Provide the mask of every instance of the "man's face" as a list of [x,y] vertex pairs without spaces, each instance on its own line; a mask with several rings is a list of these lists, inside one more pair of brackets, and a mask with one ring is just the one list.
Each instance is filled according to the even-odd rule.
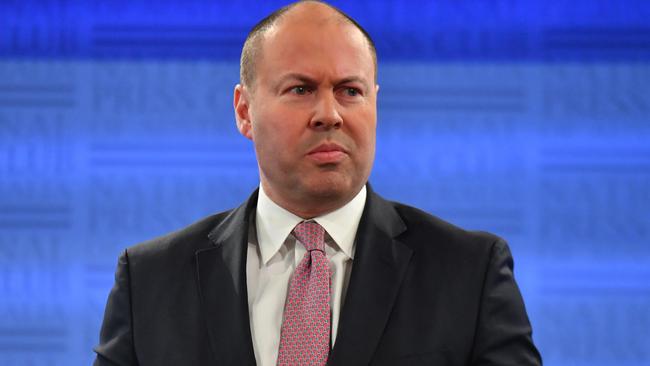
[[374,157],[375,147],[377,87],[375,83],[374,64],[368,45],[360,31],[350,24],[332,16],[330,9],[325,9],[326,15],[301,16],[298,9],[295,13],[290,13],[266,34],[261,52],[256,61],[256,75],[252,90],[238,86],[235,92],[235,106],[240,132],[254,141],[260,172],[261,184],[273,200],[291,210],[307,214],[320,214],[334,209],[350,200],[367,181]]

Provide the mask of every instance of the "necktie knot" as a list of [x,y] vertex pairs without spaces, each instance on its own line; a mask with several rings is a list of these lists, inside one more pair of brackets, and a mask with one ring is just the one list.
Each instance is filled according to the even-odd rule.
[[293,232],[294,236],[303,244],[307,251],[318,250],[324,252],[325,247],[324,239],[324,235],[325,231],[323,227],[317,223],[313,221],[304,221],[295,226]]

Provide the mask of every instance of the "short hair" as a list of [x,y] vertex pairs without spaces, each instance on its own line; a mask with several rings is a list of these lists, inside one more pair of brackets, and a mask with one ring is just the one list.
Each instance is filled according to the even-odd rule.
[[377,54],[375,45],[371,37],[367,31],[351,17],[338,8],[323,1],[317,0],[301,0],[285,6],[277,10],[270,14],[255,25],[248,34],[243,46],[240,61],[240,82],[245,86],[252,86],[255,80],[255,74],[256,62],[262,47],[262,38],[267,31],[287,12],[296,6],[304,2],[315,2],[325,5],[333,10],[355,27],[362,33],[368,44],[368,46],[373,62],[375,78],[375,83],[377,80]]

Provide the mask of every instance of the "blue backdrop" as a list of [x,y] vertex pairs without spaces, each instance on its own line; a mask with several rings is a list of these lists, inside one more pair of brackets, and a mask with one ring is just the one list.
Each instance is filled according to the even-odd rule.
[[[357,19],[376,39],[379,57],[379,111],[377,159],[371,181],[381,194],[422,208],[467,228],[493,231],[509,240],[515,257],[516,272],[534,328],[534,337],[548,365],[650,365],[650,2],[613,0],[530,1],[375,1],[333,2]],[[139,1],[5,0],[0,3],[0,365],[89,365],[120,249],[183,226],[209,214],[238,205],[258,185],[256,165],[251,143],[237,134],[231,105],[233,87],[238,80],[238,56],[247,30],[265,14],[285,3],[274,1],[254,2],[161,0],[154,2]]]

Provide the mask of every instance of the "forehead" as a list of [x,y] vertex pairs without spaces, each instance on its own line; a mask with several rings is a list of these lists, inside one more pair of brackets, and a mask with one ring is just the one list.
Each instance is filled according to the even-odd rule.
[[286,14],[264,34],[261,47],[261,53],[257,67],[260,78],[273,76],[282,72],[294,72],[348,74],[354,74],[372,79],[374,75],[374,60],[367,41],[361,31],[342,16],[330,8],[297,9]]

